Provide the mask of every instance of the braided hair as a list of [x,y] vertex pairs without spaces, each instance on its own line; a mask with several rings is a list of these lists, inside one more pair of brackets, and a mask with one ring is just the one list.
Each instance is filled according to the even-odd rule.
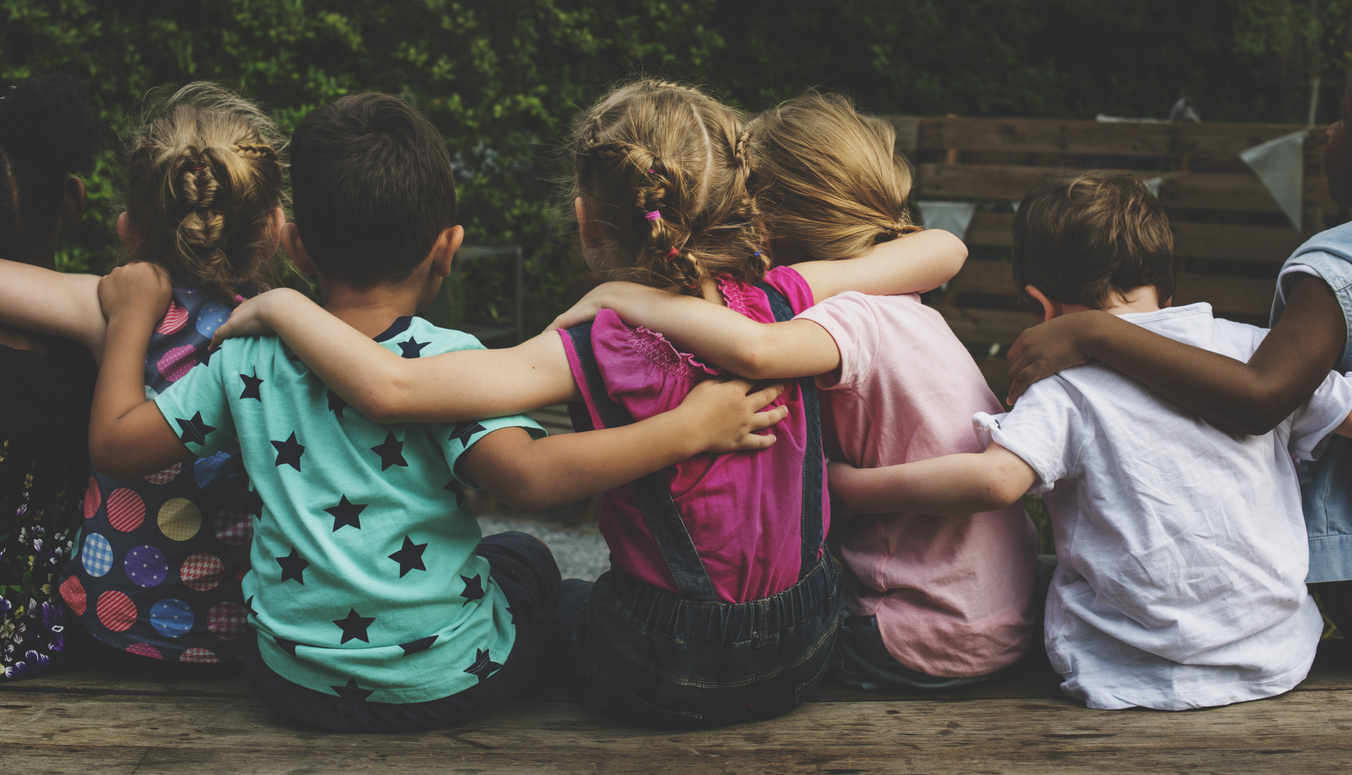
[[23,82],[0,90],[0,257],[13,258],[35,247],[52,234],[60,215],[68,176],[89,168],[102,143],[100,126],[88,109],[85,89],[67,76],[56,75]]
[[771,266],[761,250],[765,235],[755,202],[746,189],[750,168],[745,159],[749,139],[739,115],[698,90],[670,83],[644,80],[619,88],[585,114],[576,126],[573,139],[573,195],[581,198],[588,219],[597,227],[598,242],[587,251],[588,263],[605,279],[625,279],[660,288],[698,295],[706,279],[725,274],[747,283],[759,280]]
[[198,81],[168,96],[152,94],[149,120],[135,137],[127,162],[126,210],[136,236],[129,260],[152,260],[164,267],[175,281],[198,287],[225,301],[233,301],[238,283],[253,279],[266,264],[260,253],[266,246],[273,211],[282,204],[283,164],[278,151],[285,143],[271,120],[259,107],[216,85]]
[[857,113],[850,101],[841,96],[810,91],[760,115],[751,123],[749,156],[755,169],[753,184],[757,205],[769,221],[776,243],[785,242],[795,249],[783,251],[784,255],[824,260],[849,258],[865,252],[874,245],[921,229],[911,221],[907,202],[913,179],[911,164],[895,148],[895,129],[890,123]]

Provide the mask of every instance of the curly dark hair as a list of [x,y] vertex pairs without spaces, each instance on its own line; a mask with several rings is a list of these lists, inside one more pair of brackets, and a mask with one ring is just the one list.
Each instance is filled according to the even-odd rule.
[[59,216],[67,177],[90,166],[104,139],[99,123],[88,107],[87,92],[81,84],[67,76],[54,75],[22,82],[0,90],[0,256],[9,257],[36,244],[50,234]]

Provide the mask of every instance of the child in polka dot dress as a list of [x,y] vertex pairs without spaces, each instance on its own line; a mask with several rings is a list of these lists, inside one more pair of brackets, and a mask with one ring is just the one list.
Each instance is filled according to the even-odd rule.
[[[60,596],[90,636],[90,652],[97,663],[138,672],[198,672],[220,670],[205,663],[239,663],[248,628],[239,582],[248,568],[252,532],[250,492],[235,444],[208,458],[175,464],[143,478],[117,479],[92,473],[84,499],[82,531],[59,582]],[[244,295],[253,295],[253,279],[271,272],[282,221],[282,137],[259,108],[214,85],[197,82],[163,98],[133,144],[127,161],[126,210],[118,220],[118,233],[130,261],[151,260],[168,270],[174,285],[172,303],[157,324],[144,369],[146,395],[155,396],[207,358],[210,337]],[[75,338],[101,359],[106,328],[92,277],[51,272],[17,277],[5,273],[5,303],[22,298],[35,327]]]

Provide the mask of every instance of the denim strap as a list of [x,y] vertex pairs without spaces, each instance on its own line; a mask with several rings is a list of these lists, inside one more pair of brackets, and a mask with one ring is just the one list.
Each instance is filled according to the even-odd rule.
[[[711,580],[660,472],[654,472],[635,481],[630,484],[649,530],[682,598],[699,601],[714,601],[718,599]],[[635,421],[624,408],[610,398],[597,363],[591,341],[592,322],[566,329],[571,339],[591,397],[603,427],[612,428],[631,424]]]
[[[814,377],[803,377],[798,380],[805,411],[806,437],[803,472],[801,523],[801,553],[799,579],[806,577],[818,563],[820,549],[823,539],[823,455],[818,396]],[[792,319],[795,314],[788,299],[782,292],[765,282],[757,282],[756,286],[765,292],[776,321],[781,322]]]

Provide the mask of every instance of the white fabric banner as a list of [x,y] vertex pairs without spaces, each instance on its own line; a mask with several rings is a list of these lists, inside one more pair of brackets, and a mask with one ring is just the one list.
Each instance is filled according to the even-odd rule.
[[1301,229],[1302,221],[1303,168],[1303,146],[1306,130],[1302,129],[1252,147],[1241,152],[1239,156],[1255,173],[1267,188],[1297,230]]
[[976,204],[972,202],[926,201],[915,201],[915,205],[920,211],[925,227],[945,230],[964,240],[976,209]]
[[1149,188],[1156,199],[1159,199],[1160,192],[1160,188],[1164,180],[1163,177],[1154,177],[1143,181],[1148,188]]

